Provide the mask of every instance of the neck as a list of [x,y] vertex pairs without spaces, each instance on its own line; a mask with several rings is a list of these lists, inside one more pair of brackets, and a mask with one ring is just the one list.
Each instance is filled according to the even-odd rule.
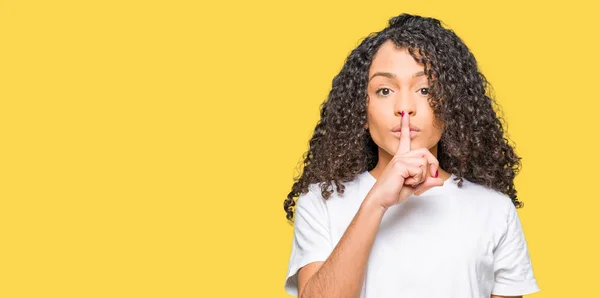
[[[378,179],[393,157],[393,156],[388,153],[379,147],[378,152],[378,162],[376,166],[370,173],[375,179]],[[441,168],[439,168],[439,177],[445,180],[449,178],[452,175]],[[437,159],[437,153],[438,145],[436,144],[435,146],[429,149],[433,156]]]

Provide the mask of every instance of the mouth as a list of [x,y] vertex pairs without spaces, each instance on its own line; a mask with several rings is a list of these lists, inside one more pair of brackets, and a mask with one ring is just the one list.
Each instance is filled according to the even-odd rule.
[[[392,132],[400,132],[403,130],[399,129],[396,129],[392,130]],[[410,128],[411,133],[413,131],[419,132],[419,130],[417,129]]]
[[[397,125],[393,127],[392,130],[393,133],[401,132],[402,128],[402,126],[401,125]],[[409,126],[409,128],[412,135],[413,130],[415,132],[420,132],[420,129],[412,125]]]
[[[420,132],[417,130],[412,130],[411,128],[410,133],[410,137],[411,139],[418,135]],[[392,131],[392,133],[396,136],[400,138],[402,133],[400,132],[402,131]]]

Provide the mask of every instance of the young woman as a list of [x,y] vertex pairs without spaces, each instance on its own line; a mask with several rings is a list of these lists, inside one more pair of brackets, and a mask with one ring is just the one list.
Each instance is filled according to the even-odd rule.
[[289,294],[310,297],[516,297],[540,291],[533,273],[527,246],[516,208],[522,207],[515,190],[514,179],[520,167],[520,160],[505,137],[501,121],[494,111],[495,101],[487,92],[487,81],[479,71],[475,58],[460,38],[451,30],[443,28],[437,19],[403,14],[390,19],[388,28],[367,37],[351,52],[339,74],[334,78],[328,98],[321,106],[321,117],[312,136],[301,176],[297,178],[284,204],[288,219],[294,222],[294,237],[285,288]]

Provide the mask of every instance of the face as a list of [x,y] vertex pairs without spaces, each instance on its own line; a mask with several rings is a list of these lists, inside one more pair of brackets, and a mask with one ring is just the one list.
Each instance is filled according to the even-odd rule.
[[405,111],[405,117],[409,115],[411,130],[411,149],[427,148],[437,157],[437,144],[441,137],[443,129],[443,124],[435,119],[433,110],[428,101],[428,93],[429,87],[423,65],[416,62],[406,49],[397,49],[391,41],[387,41],[379,49],[374,57],[369,71],[367,121],[367,127],[374,141],[379,147],[380,160],[386,153],[388,157],[394,155],[399,143],[400,133],[393,130],[398,130],[401,122],[401,112]]

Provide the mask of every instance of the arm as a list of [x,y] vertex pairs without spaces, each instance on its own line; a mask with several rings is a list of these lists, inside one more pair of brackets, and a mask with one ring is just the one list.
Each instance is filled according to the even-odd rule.
[[524,234],[516,208],[511,200],[505,199],[506,208],[504,212],[506,217],[505,230],[494,250],[494,279],[495,283],[491,293],[499,297],[518,297],[540,291],[533,273],[532,266]]
[[327,297],[359,297],[363,285],[366,266],[379,226],[386,210],[391,206],[401,203],[411,195],[415,193],[420,193],[434,187],[443,185],[444,181],[437,175],[439,163],[429,150],[423,148],[411,150],[409,122],[409,116],[405,117],[402,111],[402,132],[396,154],[387,165],[363,201],[359,209],[340,240],[324,262],[309,263],[298,271],[298,292],[300,298]]
[[385,212],[384,207],[366,198],[344,234],[330,255],[325,262],[313,263],[302,268],[299,272],[299,297],[303,298],[318,297],[359,297],[363,282],[366,265],[378,228]]

